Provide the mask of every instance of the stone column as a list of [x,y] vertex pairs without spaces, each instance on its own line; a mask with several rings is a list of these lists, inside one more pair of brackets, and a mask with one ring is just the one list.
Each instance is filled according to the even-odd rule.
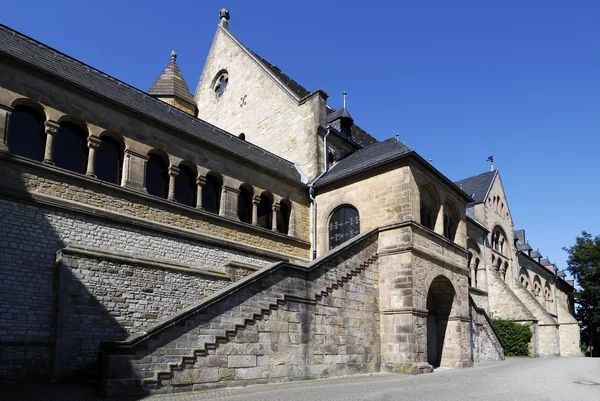
[[132,189],[144,192],[147,192],[145,185],[146,163],[149,158],[147,155],[143,155],[132,151],[127,148],[124,152],[124,160],[123,169],[122,186]]
[[258,208],[261,199],[260,196],[253,196],[252,199],[252,206],[253,204],[252,211],[252,223],[254,226],[258,226]]
[[53,146],[54,138],[59,128],[59,124],[55,122],[48,120],[50,121],[46,121],[44,129],[46,134],[46,140],[44,157],[43,162],[49,164],[54,164],[53,159]]
[[88,158],[86,175],[93,177],[96,177],[95,170],[95,153],[96,149],[100,146],[101,142],[101,138],[94,136],[89,136],[87,141],[88,151]]
[[180,170],[177,166],[170,166],[168,170],[169,180],[168,200],[175,201],[175,179],[177,175],[178,175]]
[[280,210],[280,204],[278,203],[274,203],[272,207],[272,231],[276,232],[278,231],[277,226],[277,216]]
[[237,218],[237,200],[240,190],[223,185],[222,188],[220,206],[219,215],[233,218]]
[[8,149],[7,139],[8,134],[8,130],[11,113],[13,109],[6,106],[0,105],[0,151],[7,151]]
[[206,177],[199,175],[196,180],[197,184],[197,203],[196,208],[201,209],[199,210],[204,210],[204,208],[202,204],[202,189],[203,187],[206,183]]

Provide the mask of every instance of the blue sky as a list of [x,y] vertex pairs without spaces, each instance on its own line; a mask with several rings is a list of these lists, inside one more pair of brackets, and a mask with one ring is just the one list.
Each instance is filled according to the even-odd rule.
[[525,228],[531,244],[563,269],[567,255],[560,248],[572,244],[582,230],[600,234],[599,190],[600,109],[600,1],[505,0],[501,2],[481,1],[302,1],[178,1],[130,0],[96,2],[32,0],[25,2],[3,2],[0,22],[143,90],[148,90],[168,62],[171,49],[178,51],[178,61],[192,92],[195,88],[218,22],[218,10],[225,6],[231,11],[231,31],[245,44],[310,90],[322,88],[330,95],[329,104],[340,107],[344,90],[348,91],[348,108],[357,123],[379,139],[389,138],[397,130],[402,141],[428,159],[453,181],[488,171],[487,157],[493,155],[505,186],[516,229]]

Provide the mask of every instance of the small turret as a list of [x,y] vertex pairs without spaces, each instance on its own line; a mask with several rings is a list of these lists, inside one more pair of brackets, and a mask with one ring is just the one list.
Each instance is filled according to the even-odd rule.
[[177,55],[174,49],[171,53],[170,61],[162,73],[149,90],[148,94],[173,106],[191,115],[196,116],[196,108],[194,99],[177,64]]

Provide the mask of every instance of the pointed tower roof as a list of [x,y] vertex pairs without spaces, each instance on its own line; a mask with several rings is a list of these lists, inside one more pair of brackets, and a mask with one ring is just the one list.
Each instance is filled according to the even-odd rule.
[[152,86],[148,92],[148,94],[157,97],[173,97],[194,104],[194,99],[185,81],[176,61],[177,55],[175,51],[172,51],[170,61],[162,73]]

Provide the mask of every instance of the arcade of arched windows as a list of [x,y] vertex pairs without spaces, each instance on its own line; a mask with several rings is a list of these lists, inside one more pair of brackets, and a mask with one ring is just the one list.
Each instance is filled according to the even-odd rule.
[[[27,99],[20,99],[14,102],[10,110],[4,141],[0,141],[0,145],[6,146],[11,153],[33,160],[56,166],[72,172],[85,175],[118,185],[124,185],[127,166],[126,160],[127,145],[124,137],[111,131],[106,131],[97,136],[90,133],[86,124],[70,116],[62,116],[58,122],[48,120],[42,106]],[[205,170],[188,161],[182,161],[177,165],[171,164],[169,155],[162,150],[152,149],[146,154],[145,171],[145,187],[149,195],[166,199],[211,213],[225,215],[223,196],[227,191],[237,197],[237,210],[233,212],[241,222],[288,235],[293,235],[292,204],[289,199],[278,197],[267,191],[261,191],[244,182],[238,190],[224,186],[222,175],[214,171],[200,172]]]
[[508,209],[505,205],[501,197],[496,195],[488,197],[488,203],[496,213],[505,218],[506,218],[510,215],[508,213]]
[[544,307],[546,311],[553,314],[556,313],[554,303],[553,292],[550,283],[546,281],[542,282],[539,275],[534,274],[532,280],[529,273],[525,268],[521,268],[519,275],[519,281],[523,287],[532,294],[537,301]]
[[467,257],[468,259],[469,275],[468,282],[470,287],[478,288],[483,283],[482,279],[483,279],[482,275],[483,271],[480,265],[481,263],[481,253],[479,245],[472,239],[468,239],[467,244],[468,253]]
[[460,216],[454,203],[448,199],[442,203],[435,189],[430,184],[420,185],[419,191],[420,195],[420,223],[425,227],[442,235],[451,241],[455,240],[456,235],[460,221]]

